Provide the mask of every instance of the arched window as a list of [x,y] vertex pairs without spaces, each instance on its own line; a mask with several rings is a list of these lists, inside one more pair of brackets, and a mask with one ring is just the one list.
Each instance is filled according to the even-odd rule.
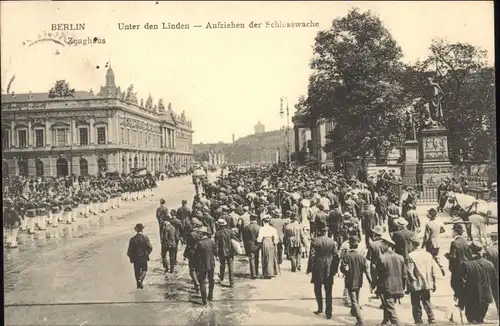
[[137,169],[138,167],[138,159],[136,155],[134,158],[134,169]]
[[106,172],[107,170],[107,161],[103,158],[102,157],[98,159],[98,164],[99,172]]
[[36,176],[43,176],[44,174],[44,167],[43,163],[40,159],[36,159],[35,162]]
[[86,159],[82,158],[81,158],[79,162],[80,168],[80,175],[83,176],[88,176],[89,172],[88,171],[88,161]]
[[68,175],[68,170],[69,172],[68,165],[68,161],[64,158],[59,158],[56,163],[57,175],[57,177],[63,177]]
[[122,171],[120,172],[125,173],[127,170],[127,161],[125,157],[125,155],[123,155],[122,158]]

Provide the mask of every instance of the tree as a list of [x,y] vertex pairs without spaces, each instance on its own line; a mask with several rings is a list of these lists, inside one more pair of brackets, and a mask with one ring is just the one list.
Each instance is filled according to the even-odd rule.
[[[496,126],[495,107],[494,72],[493,68],[486,67],[486,60],[487,52],[479,47],[464,43],[449,43],[440,39],[435,39],[430,46],[431,54],[427,60],[408,66],[406,70],[405,91],[415,97],[423,96],[427,82],[425,76],[430,71],[437,73],[437,80],[446,95],[444,101],[444,123],[449,131],[449,148],[450,158],[453,163],[473,159],[484,160],[488,158],[495,143]],[[425,114],[422,106],[423,100],[416,109],[416,119],[417,125],[421,126]]]
[[384,148],[399,145],[402,129],[402,86],[400,82],[404,67],[401,63],[402,51],[378,17],[369,12],[361,12],[357,9],[353,9],[344,17],[333,20],[331,29],[318,32],[315,40],[314,51],[311,67],[314,71],[309,80],[307,100],[299,105],[307,107],[309,118],[313,121],[320,119],[333,120],[336,124],[327,136],[326,150],[333,152],[334,156],[340,157],[346,160],[359,156],[364,157],[368,151],[372,150],[382,155],[388,151]]
[[55,84],[49,91],[48,97],[51,98],[59,98],[74,97],[75,89],[71,89],[69,86],[69,83],[64,80],[57,80]]

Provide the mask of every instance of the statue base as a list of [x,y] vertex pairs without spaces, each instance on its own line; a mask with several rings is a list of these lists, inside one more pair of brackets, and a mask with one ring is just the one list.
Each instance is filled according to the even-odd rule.
[[403,144],[404,154],[404,160],[401,167],[401,172],[403,183],[407,184],[416,182],[417,175],[418,153],[418,149],[419,143],[415,140],[408,140]]
[[453,173],[451,164],[449,160],[447,138],[448,130],[441,126],[434,126],[434,127],[422,130],[419,136],[419,156],[417,170],[417,177],[418,183],[425,185],[438,185],[445,177],[452,177]]

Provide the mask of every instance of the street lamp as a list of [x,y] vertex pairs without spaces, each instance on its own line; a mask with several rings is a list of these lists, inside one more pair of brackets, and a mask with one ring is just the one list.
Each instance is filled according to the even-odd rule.
[[287,164],[291,163],[290,162],[290,148],[289,129],[290,131],[289,124],[289,106],[287,97],[281,97],[280,100],[280,115],[283,119],[284,112],[283,105],[283,101],[286,100],[286,132],[285,130],[286,142]]

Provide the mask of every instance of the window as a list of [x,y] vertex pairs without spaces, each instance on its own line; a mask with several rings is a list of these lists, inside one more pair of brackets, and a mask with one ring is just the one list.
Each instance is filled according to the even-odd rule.
[[97,130],[97,138],[98,144],[106,144],[106,128],[104,127],[98,127]]
[[121,136],[120,143],[124,143],[126,138],[125,137],[125,128],[121,127]]
[[2,147],[5,148],[10,148],[10,130],[8,129],[2,129]]
[[127,135],[126,142],[129,146],[131,143],[131,138],[130,129],[127,129],[126,132],[126,137]]
[[62,146],[66,145],[66,130],[61,128],[62,129],[56,129],[56,142],[57,146]]
[[27,131],[25,130],[18,130],[18,143],[19,147],[27,147]]
[[79,128],[80,145],[87,145],[89,144],[88,133],[88,129],[86,128]]
[[44,145],[44,130],[42,129],[35,129],[35,146],[38,147],[43,147]]

